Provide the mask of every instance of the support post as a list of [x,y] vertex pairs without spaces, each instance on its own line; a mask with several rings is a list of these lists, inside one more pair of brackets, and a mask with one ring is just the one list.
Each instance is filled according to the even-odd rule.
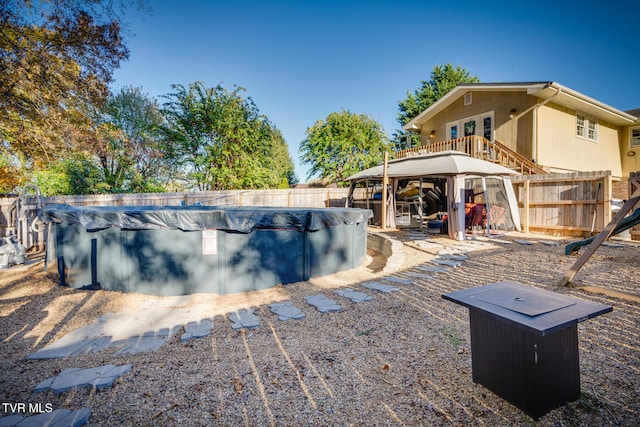
[[[419,186],[418,199],[419,205],[417,211],[418,216],[419,214],[419,230],[422,231],[423,229],[423,199],[422,194],[423,188],[423,178],[422,175],[419,179]],[[410,214],[411,216],[411,211]]]
[[387,213],[387,193],[388,193],[387,189],[388,181],[387,169],[388,163],[388,154],[385,150],[384,156],[383,171],[383,178],[381,208],[381,229],[386,231]]
[[91,286],[100,286],[97,277],[98,277],[97,270],[97,239],[94,237],[91,241]]
[[529,178],[524,181],[524,219],[524,232],[528,234],[530,230],[529,231],[530,213],[530,189]]

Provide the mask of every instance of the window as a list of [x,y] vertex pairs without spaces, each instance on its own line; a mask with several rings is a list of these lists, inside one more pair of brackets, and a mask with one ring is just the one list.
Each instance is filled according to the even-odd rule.
[[476,124],[475,120],[471,120],[471,121],[465,123],[464,126],[464,135],[467,136],[475,135],[475,132]]
[[464,96],[464,106],[472,104],[472,93],[470,92],[466,92]]
[[492,140],[492,118],[490,117],[485,117],[483,120],[483,134],[484,138],[490,141]]
[[576,135],[580,137],[588,139],[594,141],[598,141],[598,124],[597,120],[577,113],[576,118]]
[[481,136],[490,141],[494,139],[494,111],[489,111],[479,115],[463,118],[446,123],[446,131],[448,138],[452,140],[459,138],[475,135]]
[[630,147],[633,148],[640,148],[640,127],[635,127],[637,128],[631,128],[630,131]]

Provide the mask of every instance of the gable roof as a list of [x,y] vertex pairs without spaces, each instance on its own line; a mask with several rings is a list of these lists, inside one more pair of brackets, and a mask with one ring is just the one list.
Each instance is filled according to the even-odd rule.
[[640,120],[640,108],[636,108],[638,109],[628,110],[625,112],[634,116]]
[[546,101],[550,101],[591,115],[617,125],[629,125],[635,123],[638,117],[610,106],[555,82],[515,82],[513,83],[467,83],[458,85],[437,101],[405,125],[403,129],[409,131],[418,131],[423,124],[450,105],[469,91],[478,92],[523,92]]

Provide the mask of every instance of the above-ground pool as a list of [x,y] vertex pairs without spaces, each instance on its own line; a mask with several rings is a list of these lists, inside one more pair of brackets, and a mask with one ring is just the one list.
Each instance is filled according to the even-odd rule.
[[60,273],[60,283],[76,288],[92,285],[107,290],[158,295],[181,295],[195,293],[211,293],[224,294],[259,290],[355,268],[363,262],[367,249],[367,221],[371,214],[370,210],[339,208],[290,208],[215,206],[163,207],[102,207],[86,206],[80,207],[58,204],[44,207],[45,219],[51,224],[47,247],[47,271]]

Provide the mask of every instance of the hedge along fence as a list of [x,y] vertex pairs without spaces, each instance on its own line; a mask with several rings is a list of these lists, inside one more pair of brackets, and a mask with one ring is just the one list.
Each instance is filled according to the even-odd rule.
[[[299,189],[264,190],[238,190],[171,193],[122,194],[41,197],[42,206],[53,204],[67,204],[77,206],[188,206],[198,204],[208,206],[216,205],[237,206],[307,207],[311,208],[326,207],[344,207],[349,190],[348,188],[305,188]],[[16,219],[22,215],[16,210],[17,196],[0,197],[0,237],[4,237],[17,232],[23,244],[28,247],[35,246],[42,248],[44,244],[44,232],[33,231],[30,223],[22,223],[16,231]],[[35,218],[35,214],[30,214],[24,219],[32,222]],[[27,236],[21,236],[21,229],[26,230]]]
[[593,232],[600,232],[611,220],[612,177],[610,171],[599,171],[595,172],[582,172],[563,174],[531,175],[515,176],[511,178],[518,201],[523,232],[538,232],[546,234],[567,236],[588,237]]

